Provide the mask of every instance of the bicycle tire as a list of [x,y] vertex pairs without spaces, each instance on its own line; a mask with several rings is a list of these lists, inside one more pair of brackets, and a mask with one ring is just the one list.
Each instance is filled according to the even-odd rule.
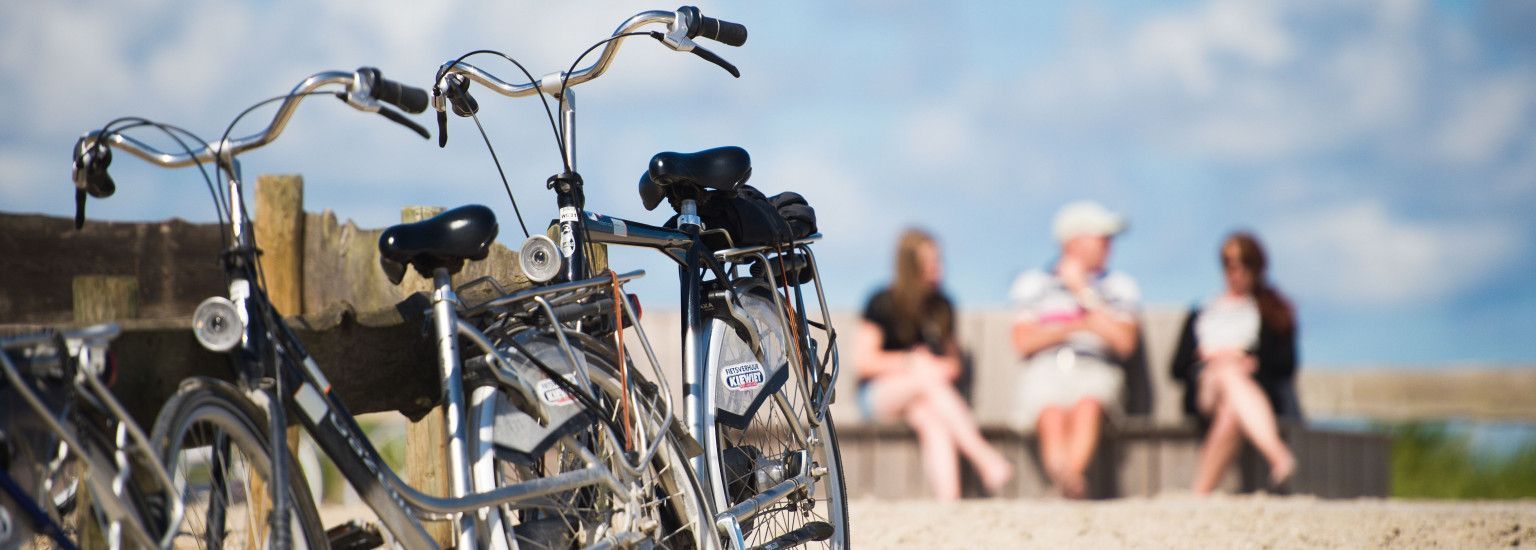
[[[223,543],[207,545],[228,548],[264,547],[268,541],[267,522],[260,509],[265,497],[251,498],[268,490],[263,480],[270,479],[272,456],[267,448],[269,437],[264,414],[231,384],[210,378],[193,378],[185,381],[157,416],[152,440],[182,494],[186,512],[173,545],[179,547],[189,543],[198,547],[211,541]],[[290,524],[295,547],[326,548],[329,544],[303,474],[290,454],[287,459],[291,465],[288,483],[291,512]],[[210,448],[218,441],[226,441],[230,456],[216,458]],[[228,463],[223,469],[227,473],[221,488],[212,464],[221,461]],[[210,534],[206,528],[212,523],[223,523],[220,532]],[[231,519],[246,519],[244,526],[230,523]],[[208,455],[210,464],[198,464],[203,455]],[[208,487],[192,484],[201,482],[208,477]]]
[[[817,520],[831,525],[832,533],[824,540],[800,544],[812,548],[848,548],[850,543],[846,485],[834,424],[829,416],[816,426],[810,426],[811,408],[804,400],[799,387],[805,374],[795,368],[788,355],[796,349],[785,345],[780,358],[766,357],[769,361],[788,361],[789,379],[768,396],[741,428],[716,420],[714,436],[703,443],[718,457],[717,481],[712,489],[717,507],[723,511],[767,489],[758,475],[764,470],[784,463],[792,452],[804,450],[810,454],[813,468],[825,468],[826,472],[815,480],[810,491],[797,491],[783,501],[783,505],[769,508],[741,525],[747,548],[761,546]],[[803,430],[814,429],[816,444],[798,445],[790,423],[800,426]],[[772,301],[764,283],[748,291],[747,296]],[[712,363],[704,367],[712,373],[721,373],[718,356],[711,353]],[[776,317],[773,322],[786,338],[793,337]],[[710,390],[711,398],[718,398],[718,391]],[[768,485],[778,480],[769,475]],[[763,346],[764,353],[768,353],[772,346]]]
[[[701,536],[713,536],[698,483],[674,436],[669,432],[650,464],[646,465],[648,478],[654,480],[649,497],[642,505],[657,524],[647,540],[655,546],[665,548],[694,548]],[[595,544],[593,537],[605,528],[593,516],[609,514],[612,510],[596,509],[604,500],[595,487],[558,495],[559,503],[553,507],[524,507],[504,506],[499,509],[501,524],[523,549],[568,548]],[[593,431],[607,429],[603,422],[595,422],[583,432],[568,434],[533,464],[525,457],[514,459],[499,451],[494,461],[497,487],[549,474],[556,474],[579,465],[577,461],[566,462],[582,448],[603,459],[623,459],[624,450],[611,448],[611,439]],[[594,384],[602,390],[599,399],[606,404],[618,402],[619,376],[609,360],[611,350],[590,336],[578,333],[567,333],[573,352],[583,355]],[[472,433],[488,433],[492,420],[478,407],[470,407]],[[646,400],[636,399],[631,412],[638,415],[654,415],[655,411]],[[497,407],[518,406],[507,390],[499,389]],[[535,337],[525,345],[554,345],[548,337]],[[632,386],[654,388],[631,371]]]

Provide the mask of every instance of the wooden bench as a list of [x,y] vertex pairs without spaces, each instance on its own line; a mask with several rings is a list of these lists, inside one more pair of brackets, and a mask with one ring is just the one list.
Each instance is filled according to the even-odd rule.
[[[1200,435],[1194,424],[1158,425],[1142,419],[1132,418],[1108,427],[1088,475],[1092,498],[1141,497],[1189,491],[1197,465]],[[1298,458],[1298,470],[1287,488],[1292,492],[1328,498],[1386,497],[1390,489],[1390,437],[1380,434],[1321,430],[1300,425],[1284,425],[1281,431]],[[851,498],[867,496],[889,499],[925,498],[930,494],[924,479],[916,434],[902,424],[841,424],[837,432]],[[1009,458],[1015,468],[1015,478],[998,496],[1010,498],[1049,496],[1050,486],[1038,459],[1038,447],[1034,435],[995,425],[984,426],[983,435]],[[1246,446],[1218,490],[1230,492],[1251,492],[1265,488],[1268,467],[1254,449]],[[966,497],[984,496],[978,477],[967,466],[963,476]]]

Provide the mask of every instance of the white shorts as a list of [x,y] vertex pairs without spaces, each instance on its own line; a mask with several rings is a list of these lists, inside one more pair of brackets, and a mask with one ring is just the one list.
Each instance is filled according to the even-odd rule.
[[1060,350],[1042,352],[1026,360],[1018,381],[1016,411],[1011,420],[1015,429],[1028,432],[1034,431],[1040,412],[1050,406],[1070,407],[1083,398],[1092,398],[1102,406],[1109,417],[1120,415],[1125,373],[1121,367],[1093,356],[1078,355],[1065,348]]

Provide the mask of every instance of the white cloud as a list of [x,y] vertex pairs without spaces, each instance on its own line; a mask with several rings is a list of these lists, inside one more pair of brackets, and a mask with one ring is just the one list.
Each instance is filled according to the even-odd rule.
[[1508,264],[1515,254],[1529,246],[1518,225],[1490,220],[1449,222],[1419,222],[1394,216],[1382,202],[1365,200],[1318,209],[1283,221],[1271,230],[1277,277],[1281,284],[1301,293],[1346,306],[1376,306],[1431,302],[1449,297],[1486,280]]
[[928,104],[922,109],[904,116],[899,128],[900,140],[897,145],[903,150],[902,161],[927,170],[952,170],[955,166],[968,165],[978,153],[976,136],[980,135],[980,129],[969,119],[974,114],[963,99]]
[[1495,80],[1464,88],[1439,134],[1439,152],[1449,161],[1460,164],[1485,162],[1494,155],[1501,153],[1530,125],[1532,107],[1536,100],[1536,88],[1531,79],[1522,76]]

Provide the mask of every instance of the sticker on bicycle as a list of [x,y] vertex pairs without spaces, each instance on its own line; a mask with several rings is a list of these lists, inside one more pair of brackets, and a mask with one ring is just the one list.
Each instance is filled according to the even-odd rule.
[[746,391],[754,389],[765,383],[766,377],[763,367],[758,362],[747,362],[723,367],[721,373],[722,377],[727,388],[733,391]]
[[553,406],[561,406],[568,405],[574,402],[574,398],[571,396],[552,379],[547,378],[539,381],[536,388],[541,400],[547,404]]

